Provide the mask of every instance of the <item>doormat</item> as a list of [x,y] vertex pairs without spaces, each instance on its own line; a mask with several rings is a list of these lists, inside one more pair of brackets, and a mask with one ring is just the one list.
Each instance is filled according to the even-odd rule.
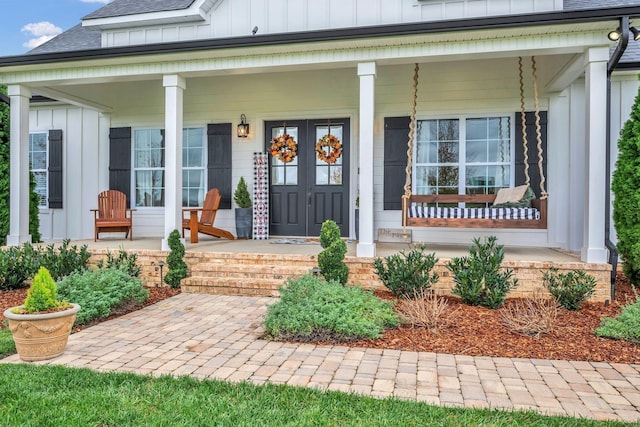
[[318,245],[320,244],[319,240],[315,239],[299,238],[282,238],[280,239],[274,240],[269,243],[274,244],[283,244],[304,245]]

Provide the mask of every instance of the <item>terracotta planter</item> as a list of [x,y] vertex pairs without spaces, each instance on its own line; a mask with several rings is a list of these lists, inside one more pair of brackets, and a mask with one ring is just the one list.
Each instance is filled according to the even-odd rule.
[[77,313],[80,309],[79,304],[72,304],[73,307],[63,311],[38,314],[15,314],[13,310],[24,306],[8,308],[4,313],[5,318],[9,320],[9,329],[11,330],[19,357],[24,361],[33,361],[44,360],[56,357],[62,354],[66,346]]

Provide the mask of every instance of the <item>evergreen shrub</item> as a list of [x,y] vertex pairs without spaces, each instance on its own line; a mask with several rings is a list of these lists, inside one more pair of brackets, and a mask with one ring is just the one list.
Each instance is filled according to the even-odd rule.
[[503,246],[497,244],[496,236],[489,236],[484,244],[477,238],[473,240],[473,245],[469,248],[471,256],[454,258],[447,263],[447,268],[454,274],[453,278],[455,285],[451,293],[460,297],[465,304],[484,306],[493,309],[500,307],[503,303],[508,292],[517,286],[517,279],[513,278],[513,269],[502,269],[501,265],[504,258],[504,251]]
[[363,339],[374,339],[380,337],[385,328],[398,326],[399,321],[391,303],[383,301],[374,296],[372,292],[364,290],[357,286],[344,286],[334,281],[325,282],[318,276],[306,275],[295,279],[290,279],[280,290],[280,300],[268,307],[264,323],[267,337],[274,340],[294,340],[308,342],[320,340],[339,341],[355,341]]
[[636,302],[625,306],[620,314],[615,318],[605,318],[601,319],[601,326],[594,332],[599,336],[628,341],[633,343],[640,344],[640,299],[636,299]]
[[171,251],[167,258],[167,263],[169,270],[163,280],[172,288],[176,288],[180,287],[181,280],[187,276],[187,266],[183,259],[185,254],[185,249],[180,238],[180,234],[178,230],[173,230],[168,237],[168,244]]
[[321,228],[320,239],[321,246],[325,249],[318,255],[318,261],[320,273],[327,281],[335,281],[343,285],[347,285],[349,270],[344,260],[347,250],[346,244],[341,237],[338,225],[333,220],[325,220]]
[[24,302],[24,313],[35,313],[58,308],[64,306],[64,303],[58,300],[58,295],[55,281],[53,279],[45,267],[40,267],[33,279]]
[[428,289],[439,280],[439,275],[433,270],[438,261],[436,257],[435,253],[425,254],[425,245],[415,245],[408,254],[403,251],[399,253],[384,257],[384,263],[381,258],[374,259],[374,270],[385,286],[396,296],[400,298],[415,298],[424,294],[424,291]]
[[623,269],[626,276],[634,286],[640,286],[640,172],[640,121],[640,93],[639,93],[632,108],[631,115],[623,127],[618,143],[618,157],[612,181],[612,190],[615,196],[613,203],[613,219],[617,234],[617,248],[623,260]]
[[586,301],[595,291],[596,285],[596,279],[584,271],[580,270],[575,270],[565,273],[559,273],[557,268],[551,268],[549,272],[543,272],[543,283],[550,293],[556,300],[559,305],[569,310],[580,310],[582,302]]

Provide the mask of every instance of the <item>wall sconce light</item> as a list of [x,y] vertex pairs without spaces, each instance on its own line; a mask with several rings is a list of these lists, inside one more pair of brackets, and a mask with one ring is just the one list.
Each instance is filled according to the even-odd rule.
[[241,114],[241,123],[237,125],[237,136],[240,138],[245,138],[248,136],[249,132],[249,125],[250,124],[246,123],[246,118],[245,114]]
[[620,29],[618,26],[618,28],[609,32],[607,36],[609,40],[614,41],[618,41],[620,38],[622,34]]

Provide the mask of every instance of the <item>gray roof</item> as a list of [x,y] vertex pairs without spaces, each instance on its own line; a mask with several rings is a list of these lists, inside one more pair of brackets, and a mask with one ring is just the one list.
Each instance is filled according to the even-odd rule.
[[640,0],[564,0],[564,4],[563,6],[564,10],[594,9],[605,8],[617,7],[632,6],[636,6],[640,5]]
[[85,16],[83,19],[91,19],[115,17],[128,15],[166,11],[170,11],[187,9],[196,0],[115,0],[99,9]]
[[101,47],[101,31],[98,29],[83,27],[79,24],[62,33],[45,43],[29,51],[28,54],[45,53],[82,50],[89,49],[96,49]]

